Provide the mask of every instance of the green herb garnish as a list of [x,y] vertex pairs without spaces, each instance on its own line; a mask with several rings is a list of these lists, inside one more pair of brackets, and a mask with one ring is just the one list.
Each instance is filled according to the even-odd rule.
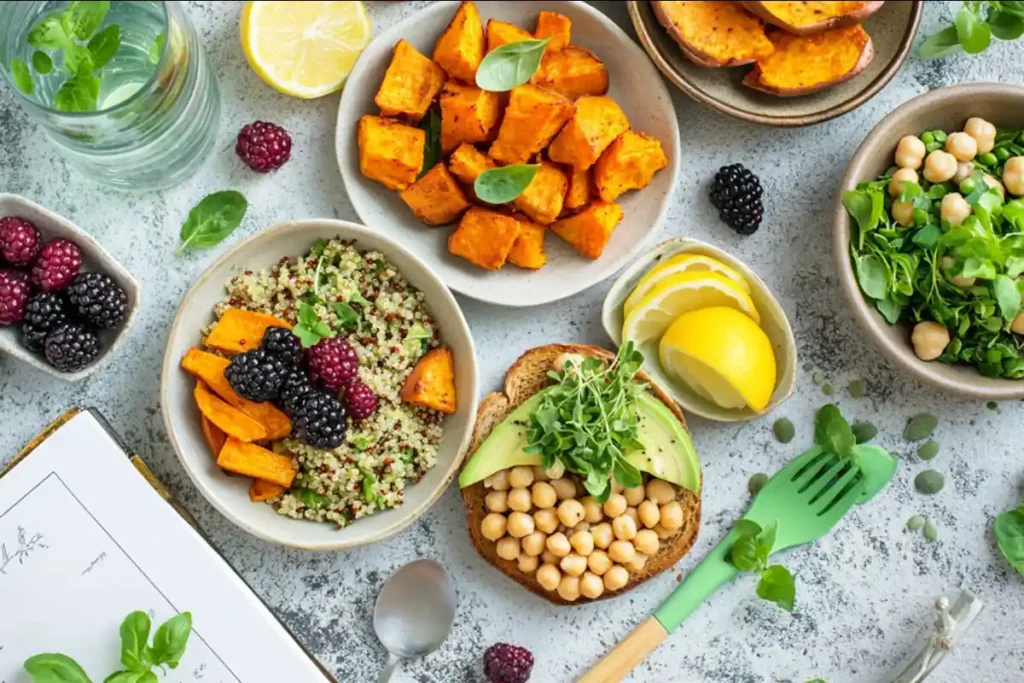
[[315,509],[320,509],[327,503],[327,499],[322,495],[308,488],[300,487],[290,491],[302,505],[308,508]]
[[998,546],[1006,561],[1019,573],[1024,577],[1024,505],[1000,514],[994,521],[994,531]]
[[419,321],[411,325],[403,342],[403,346],[408,354],[413,357],[418,357],[428,350],[430,341],[433,337],[432,332]]
[[486,170],[477,177],[474,182],[474,190],[479,200],[492,204],[504,204],[512,201],[521,194],[530,185],[540,168],[540,164],[515,164]]
[[442,155],[441,144],[441,118],[436,111],[432,108],[420,123],[420,128],[425,131],[424,159],[422,168],[417,179],[423,176],[437,164],[440,160]]
[[227,190],[210,194],[203,199],[191,210],[180,231],[181,244],[175,255],[180,255],[183,251],[195,248],[209,248],[218,244],[231,234],[240,224],[248,208],[247,201],[242,193],[232,190]]
[[931,36],[922,44],[919,50],[920,56],[926,58],[940,58],[963,52],[970,54],[976,54],[984,51],[990,46],[992,38],[1007,41],[1015,40],[1024,35],[1024,2],[1017,0],[968,0],[955,16],[954,24]]
[[853,450],[857,442],[856,437],[852,429],[834,404],[827,404],[818,411],[815,423],[815,442],[827,451],[841,458],[853,457]]
[[15,85],[24,93],[29,95],[34,94],[35,86],[27,65],[21,59],[15,58],[11,60],[11,72]]
[[38,73],[42,75],[49,74],[53,68],[52,60],[48,54],[38,50],[33,53],[32,60],[33,69]]
[[493,50],[485,56],[477,70],[475,78],[477,86],[484,90],[499,92],[509,91],[518,86],[527,83],[539,69],[544,52],[551,38],[550,37],[540,40],[532,39],[508,43]]
[[378,480],[375,474],[371,472],[368,472],[363,475],[362,484],[362,490],[364,498],[367,503],[375,505],[380,509],[385,509],[385,498],[379,494],[377,490]]
[[730,552],[730,561],[741,571],[759,572],[760,578],[756,590],[758,596],[776,604],[787,611],[794,610],[795,594],[795,584],[790,571],[780,564],[768,566],[767,561],[776,541],[777,525],[774,521],[763,528],[757,523],[744,519],[738,519],[733,528],[739,535]]
[[347,303],[341,302],[333,302],[329,305],[337,317],[337,326],[342,329],[347,330],[358,330],[361,326],[362,318],[358,312]]
[[298,323],[292,330],[293,334],[297,337],[304,348],[312,347],[324,338],[334,337],[334,332],[330,326],[320,320],[314,307],[303,302],[298,309]]
[[155,65],[159,63],[162,54],[166,43],[167,34],[165,30],[162,30],[157,36],[153,44],[150,48],[148,56],[151,63]]

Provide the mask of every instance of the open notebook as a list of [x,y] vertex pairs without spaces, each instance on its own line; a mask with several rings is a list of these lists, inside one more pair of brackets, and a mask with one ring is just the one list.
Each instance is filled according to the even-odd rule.
[[274,681],[321,683],[332,680],[304,650],[245,583],[171,503],[139,459],[130,456],[96,413],[81,410],[64,417],[36,441],[33,447],[0,477],[0,683],[24,683],[30,680],[22,665],[27,656],[44,652],[61,652],[75,658],[96,682],[119,668],[119,625],[128,612],[148,611],[155,626],[182,611],[192,612],[194,629],[180,666],[159,679],[167,683],[262,683]]

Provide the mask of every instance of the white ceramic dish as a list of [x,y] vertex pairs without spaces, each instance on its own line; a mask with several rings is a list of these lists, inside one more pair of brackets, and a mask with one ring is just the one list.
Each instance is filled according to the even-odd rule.
[[670,162],[645,189],[629,193],[619,199],[625,213],[599,260],[585,259],[555,235],[547,237],[548,263],[538,271],[527,271],[508,265],[498,271],[488,272],[448,253],[446,247],[451,228],[425,226],[417,220],[396,193],[362,176],[358,170],[357,123],[362,115],[379,113],[373,100],[399,39],[404,38],[425,55],[431,55],[436,41],[456,11],[460,2],[437,2],[378,36],[360,57],[347,82],[339,106],[335,145],[341,174],[352,205],[365,224],[371,225],[409,247],[443,278],[449,287],[472,298],[501,305],[519,307],[543,304],[571,296],[609,277],[638,252],[664,217],[674,189],[680,155],[678,125],[668,89],[643,50],[600,11],[583,2],[561,2],[555,7],[549,2],[477,2],[484,23],[491,18],[510,22],[532,32],[539,11],[555,9],[572,20],[572,42],[593,50],[609,69],[610,87],[608,94],[619,103],[635,129],[658,138]]
[[[208,501],[231,521],[255,536],[268,541],[306,550],[340,550],[384,539],[410,525],[434,503],[456,474],[476,419],[477,392],[476,353],[468,325],[453,295],[422,261],[389,238],[369,228],[344,221],[323,219],[281,223],[269,228],[239,244],[208,268],[184,296],[172,325],[163,361],[161,381],[161,409],[170,441],[189,476]],[[336,237],[355,240],[359,248],[380,251],[411,283],[425,293],[428,307],[439,326],[443,340],[453,351],[456,372],[457,412],[444,419],[444,433],[435,467],[419,482],[407,488],[404,506],[368,516],[340,530],[329,524],[293,519],[277,514],[270,505],[250,502],[247,478],[229,476],[217,467],[202,436],[198,412],[193,401],[194,379],[178,367],[187,350],[201,342],[200,331],[211,323],[213,304],[223,300],[228,279],[245,269],[257,270],[271,266],[285,256],[297,257],[305,253],[316,239]]]
[[776,358],[777,370],[776,386],[766,410],[759,414],[748,408],[740,410],[723,408],[699,395],[682,382],[677,381],[662,371],[659,364],[656,346],[645,346],[640,349],[645,357],[644,370],[686,411],[711,420],[726,422],[736,422],[754,419],[768,413],[790,397],[794,390],[797,362],[797,350],[792,330],[786,314],[767,286],[746,264],[711,244],[688,238],[675,238],[663,242],[628,266],[614,283],[604,301],[602,312],[602,323],[606,332],[617,345],[621,344],[623,320],[622,310],[624,302],[641,278],[652,268],[663,260],[682,253],[701,254],[715,258],[740,273],[751,286],[751,297],[762,318],[762,327],[772,344]]
[[72,382],[86,378],[100,368],[115,352],[126,337],[140,304],[140,290],[137,281],[100,244],[87,233],[69,220],[21,196],[0,192],[0,216],[17,216],[29,221],[39,230],[45,241],[60,237],[71,240],[79,246],[82,254],[82,272],[102,272],[110,276],[128,295],[128,316],[115,330],[106,330],[99,333],[102,350],[98,359],[90,365],[74,373],[63,373],[50,366],[42,356],[31,351],[22,344],[19,326],[0,327],[0,355],[7,354],[39,370],[62,380]]

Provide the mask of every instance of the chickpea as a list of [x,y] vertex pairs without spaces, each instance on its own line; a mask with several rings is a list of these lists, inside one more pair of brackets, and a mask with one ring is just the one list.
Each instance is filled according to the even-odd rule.
[[632,519],[636,527],[639,528],[640,524],[637,508],[633,507],[628,507],[623,515]]
[[519,570],[527,574],[531,574],[538,570],[539,562],[539,558],[535,556],[521,555],[518,559],[518,566]]
[[548,550],[546,548],[540,557],[542,564],[547,564],[556,565],[560,562],[560,558],[556,556]]
[[603,549],[607,549],[611,543],[614,535],[611,525],[606,522],[593,527],[590,531],[596,547]]
[[604,584],[602,578],[592,573],[586,572],[580,580],[580,593],[585,597],[591,599],[597,599],[604,593]]
[[639,553],[637,553],[631,561],[625,565],[630,572],[638,572],[642,571],[648,559],[646,555]]
[[986,184],[990,189],[995,188],[1001,197],[1001,198],[1005,200],[1006,190],[1003,184],[1000,180],[989,174],[984,174],[983,178]]
[[1024,196],[1024,156],[1016,156],[1007,160],[1002,171],[1002,182],[1009,193],[1016,196]]
[[484,480],[485,487],[495,490],[502,491],[507,491],[510,487],[507,470],[502,470],[491,475]]
[[940,217],[942,221],[947,221],[954,226],[959,226],[972,213],[972,209],[963,196],[957,192],[952,192],[947,194],[942,198],[940,206]]
[[548,591],[554,591],[558,586],[561,580],[561,573],[555,565],[550,563],[545,563],[539,567],[536,573],[536,578],[541,587]]
[[508,511],[507,498],[507,491],[495,491],[497,490],[488,492],[485,498],[485,506],[490,512],[503,513]]
[[567,556],[571,551],[571,546],[568,539],[563,533],[559,532],[551,535],[546,539],[546,548],[554,555],[559,558]]
[[1024,313],[1018,313],[1012,322],[1010,327],[1011,331],[1017,334],[1024,334]]
[[948,135],[945,145],[946,151],[953,155],[958,161],[971,161],[978,153],[978,148],[977,141],[967,133],[963,132],[956,132]]
[[627,506],[636,507],[645,500],[646,494],[645,487],[642,484],[632,488],[624,489],[623,494],[626,500]]
[[601,504],[596,501],[592,496],[588,496],[582,499],[582,503],[584,508],[584,519],[588,522],[594,524],[601,522],[604,516]]
[[940,183],[948,181],[955,175],[957,168],[957,158],[950,153],[939,150],[935,150],[929,154],[925,161],[923,175],[925,179],[932,183]]
[[560,562],[560,567],[564,574],[571,576],[580,576],[586,571],[587,565],[587,559],[580,555],[573,553],[562,558]]
[[942,325],[936,322],[928,321],[922,321],[915,325],[912,334],[912,343],[915,353],[921,360],[928,361],[934,360],[941,356],[950,341],[949,331]]
[[901,168],[892,175],[889,186],[889,191],[892,196],[896,197],[902,192],[903,188],[906,183],[917,183],[919,179],[916,170],[909,168]]
[[654,528],[654,530],[660,540],[665,540],[671,538],[676,532],[672,530],[669,530],[660,524]]
[[565,500],[573,498],[576,496],[576,485],[571,479],[563,478],[557,478],[550,481],[550,485],[555,489],[556,495],[559,500]]
[[654,555],[659,551],[660,543],[656,532],[650,529],[639,530],[633,542],[635,548],[638,552],[648,556]]
[[638,506],[638,517],[643,526],[649,529],[654,528],[660,522],[660,510],[658,505],[653,501],[649,500],[645,500]]
[[599,576],[603,576],[612,565],[612,563],[606,552],[598,549],[593,551],[587,558],[590,571]]
[[505,516],[497,513],[490,513],[484,517],[481,523],[481,533],[487,540],[496,541],[504,536],[506,532],[507,524]]
[[510,510],[521,512],[528,512],[532,507],[530,490],[522,488],[514,488],[507,493],[507,504]]
[[891,212],[894,219],[902,226],[908,226],[913,222],[914,214],[914,205],[910,202],[893,201],[891,208]]
[[534,506],[540,509],[544,509],[553,508],[558,499],[554,488],[549,483],[541,481],[533,484],[531,497]]
[[648,499],[660,505],[670,502],[676,498],[676,492],[674,487],[669,483],[660,479],[653,479],[647,484],[646,491],[646,495]]
[[565,367],[567,362],[572,367],[578,366],[583,360],[583,356],[580,354],[564,352],[556,356],[552,362],[552,369],[556,372],[561,373],[567,369]]
[[574,534],[578,532],[589,532],[590,527],[590,523],[583,521],[572,528],[571,531]]
[[547,481],[549,478],[545,469],[541,466],[537,465],[532,467],[535,482]]
[[635,555],[635,548],[630,541],[620,540],[616,540],[610,546],[608,550],[608,554],[611,560],[620,564],[625,564],[632,560]]
[[590,555],[594,549],[594,541],[593,537],[589,531],[578,531],[573,533],[569,540],[571,545],[577,554],[585,557]]
[[926,146],[918,137],[911,135],[902,137],[898,144],[895,155],[896,165],[902,168],[917,170],[922,165],[926,152]]
[[529,466],[518,466],[512,468],[509,473],[509,483],[514,488],[529,488],[534,480],[533,468]]
[[553,465],[545,470],[545,474],[547,475],[547,479],[552,480],[556,480],[562,478],[565,472],[565,468],[561,461],[556,460]]
[[576,601],[580,596],[580,578],[573,576],[563,576],[557,588],[558,595],[564,600],[571,602]]
[[517,538],[522,538],[535,532],[535,523],[532,516],[523,512],[513,512],[508,516],[507,527],[507,531],[510,536]]
[[613,519],[624,514],[627,507],[627,503],[624,495],[617,493],[610,496],[603,506],[604,514],[608,517]]
[[604,574],[603,579],[605,588],[610,591],[615,591],[625,586],[629,579],[629,573],[623,566],[613,566]]
[[996,127],[991,123],[983,119],[976,117],[972,117],[967,120],[964,128],[964,132],[975,140],[977,145],[977,152],[980,154],[989,153],[993,149],[996,135]]
[[974,167],[972,163],[968,162],[958,162],[957,170],[952,179],[953,182],[959,185],[962,182],[973,175]]
[[543,509],[534,513],[535,528],[547,534],[554,532],[557,529],[558,523],[557,515],[553,509]]
[[521,539],[521,546],[523,551],[526,555],[535,557],[539,556],[544,552],[547,535],[539,531],[534,531]]
[[519,558],[521,546],[520,542],[517,538],[505,537],[498,540],[496,546],[496,552],[499,557],[506,560],[513,561]]
[[557,508],[557,512],[560,522],[568,528],[572,528],[582,521],[584,517],[584,510],[583,505],[577,500],[573,499],[564,500]]
[[614,519],[612,523],[612,529],[615,536],[618,540],[632,541],[636,537],[637,529],[636,523],[631,516],[624,515]]
[[660,507],[660,525],[666,529],[672,531],[680,529],[683,524],[683,513],[681,505],[678,501],[673,501]]

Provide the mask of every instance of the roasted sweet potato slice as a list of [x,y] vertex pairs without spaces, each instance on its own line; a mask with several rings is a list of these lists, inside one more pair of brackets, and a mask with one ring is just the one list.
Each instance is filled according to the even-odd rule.
[[401,399],[406,402],[427,407],[446,414],[453,414],[457,408],[453,354],[448,347],[440,347],[428,351],[418,362],[404,383],[400,395]]
[[402,118],[412,123],[420,122],[446,80],[446,73],[440,66],[420,53],[410,44],[402,38],[395,47],[392,59],[374,100],[384,116]]
[[763,20],[744,12],[739,2],[697,1],[654,1],[652,5],[658,20],[689,59],[698,64],[710,67],[724,67],[749,64],[773,52],[773,46],[765,34]]
[[291,457],[273,452],[254,444],[244,442],[234,437],[229,437],[220,452],[217,461],[218,466],[227,471],[263,480],[287,488],[291,486],[297,471]]
[[467,83],[474,83],[477,68],[484,57],[485,45],[484,29],[478,9],[473,2],[463,2],[449,24],[436,43],[432,58],[451,76]]
[[520,224],[513,218],[505,214],[474,206],[464,214],[457,227],[450,235],[448,243],[449,252],[485,269],[496,270],[503,266],[520,230]]
[[400,192],[399,196],[422,222],[433,226],[450,224],[469,208],[470,204],[461,186],[443,163],[438,163],[410,187]]
[[535,223],[524,216],[517,215],[516,219],[520,225],[520,232],[513,245],[508,257],[509,262],[520,268],[536,270],[545,265],[547,260],[544,248],[544,240],[547,229],[542,225]]
[[228,436],[218,427],[211,422],[206,416],[201,414],[200,417],[201,423],[201,427],[205,441],[209,447],[214,458],[217,457]]
[[569,176],[569,184],[563,206],[563,213],[567,210],[571,211],[587,205],[591,201],[592,193],[592,184],[591,175],[589,170],[575,170],[575,168]]
[[766,22],[798,35],[806,35],[859,22],[871,15],[884,5],[884,0],[822,1],[796,1],[774,0],[761,2],[745,1],[740,3],[748,11]]
[[763,59],[759,59],[755,67],[743,80],[744,85],[763,92],[783,97],[798,96],[816,92],[853,78],[866,68],[874,56],[874,49],[870,37],[860,24],[854,24],[810,35],[798,36],[778,30],[769,34],[775,46],[775,51]]
[[489,52],[505,44],[533,39],[534,36],[527,31],[513,24],[493,19],[490,19],[487,24],[486,31],[486,50]]
[[393,120],[365,114],[359,121],[358,139],[360,171],[365,177],[380,183],[391,190],[403,190],[414,182],[422,169],[424,161],[425,131]]
[[611,202],[627,191],[641,189],[648,185],[657,171],[665,167],[668,161],[658,140],[645,134],[630,130],[623,133],[606,149],[594,167],[594,179],[598,194],[603,201]]
[[558,221],[551,226],[552,231],[571,245],[581,254],[592,259],[597,259],[601,254],[614,229],[622,218],[623,212],[619,205],[598,200],[592,203],[580,212],[572,216]]
[[559,93],[529,84],[524,84],[513,89],[496,139],[488,151],[488,156],[501,164],[518,164],[526,162],[548,145],[561,128],[574,114],[575,106],[565,97]]
[[249,494],[251,502],[265,502],[281,495],[288,489],[279,484],[262,479],[254,479],[250,485]]
[[609,77],[605,64],[592,52],[577,45],[570,45],[559,51],[545,51],[538,71],[531,79],[531,83],[554,90],[572,100],[585,95],[603,95],[608,91]]
[[595,163],[604,151],[620,134],[629,129],[628,119],[616,102],[607,96],[583,96],[576,100],[576,111],[574,115],[552,142],[548,150],[548,156],[553,161],[569,165],[578,170],[586,170]]
[[232,406],[212,393],[203,381],[198,381],[194,391],[194,397],[197,405],[202,414],[227,435],[246,442],[262,440],[267,438],[267,432],[264,426],[257,421]]
[[492,160],[473,146],[468,144],[461,144],[449,158],[449,170],[462,182],[471,185],[480,174],[496,165]]
[[203,382],[224,401],[260,423],[266,430],[268,439],[279,439],[291,434],[292,426],[288,416],[269,402],[259,403],[247,400],[238,395],[224,376],[224,372],[230,361],[222,357],[194,348],[188,351],[182,361],[182,368]]
[[482,90],[476,86],[447,83],[441,93],[440,99],[441,117],[441,149],[447,154],[463,143],[476,143],[492,140],[501,114],[499,93]]
[[556,165],[546,161],[542,161],[536,174],[527,188],[517,197],[512,201],[515,208],[524,213],[534,221],[543,225],[551,224],[558,217],[562,210],[566,193],[568,188],[568,180],[565,173]]
[[242,309],[231,308],[226,310],[211,329],[205,341],[205,345],[232,354],[245,352],[259,347],[265,332],[269,327],[282,327],[291,329],[292,325],[285,321],[270,315]]
[[560,51],[569,45],[571,38],[571,20],[567,17],[554,11],[541,11],[538,15],[534,35],[536,39],[552,38],[545,50],[552,51]]

